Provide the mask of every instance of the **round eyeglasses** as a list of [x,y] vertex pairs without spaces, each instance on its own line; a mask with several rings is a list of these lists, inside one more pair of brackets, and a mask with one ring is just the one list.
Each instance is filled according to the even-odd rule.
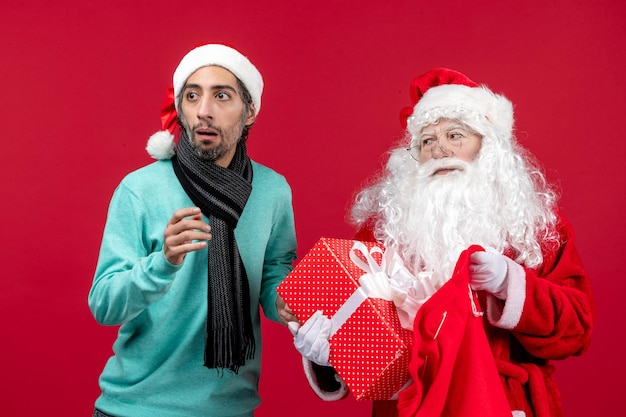
[[450,130],[437,137],[433,135],[425,135],[419,140],[413,140],[407,150],[413,159],[419,162],[422,154],[427,153],[431,154],[437,148],[446,156],[455,150],[460,148],[467,137],[465,134],[454,130]]
[[406,149],[411,157],[413,159],[418,162],[420,161],[421,148],[419,144],[420,143],[414,143],[412,142],[410,146]]

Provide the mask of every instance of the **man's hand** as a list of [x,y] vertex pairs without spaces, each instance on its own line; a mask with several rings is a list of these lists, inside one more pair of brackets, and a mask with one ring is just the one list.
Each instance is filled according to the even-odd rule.
[[291,322],[295,322],[298,323],[298,319],[293,312],[285,302],[279,294],[276,300],[276,306],[279,317],[282,324],[287,325]]
[[166,259],[173,265],[179,265],[183,263],[184,258],[187,253],[204,249],[207,245],[207,241],[211,239],[210,226],[202,220],[202,213],[198,207],[190,207],[177,210],[169,221],[164,233],[164,251]]
[[477,290],[483,290],[488,292],[503,300],[507,299],[507,274],[508,270],[507,263],[504,256],[492,248],[488,247],[485,252],[481,251],[475,252],[470,255],[469,274],[469,279],[472,289]]

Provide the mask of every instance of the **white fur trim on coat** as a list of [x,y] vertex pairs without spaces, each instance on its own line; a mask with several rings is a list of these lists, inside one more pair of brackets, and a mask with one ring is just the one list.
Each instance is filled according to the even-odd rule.
[[526,296],[526,273],[523,267],[509,258],[506,258],[507,266],[507,298],[504,304],[494,296],[489,295],[487,299],[487,313],[490,323],[496,327],[510,330],[516,327],[520,320],[524,305]]
[[339,400],[345,397],[349,391],[347,386],[338,374],[335,375],[335,379],[341,384],[339,390],[331,392],[323,391],[320,387],[318,383],[317,377],[313,368],[313,363],[302,356],[304,372],[309,384],[318,397],[325,401],[334,401]]

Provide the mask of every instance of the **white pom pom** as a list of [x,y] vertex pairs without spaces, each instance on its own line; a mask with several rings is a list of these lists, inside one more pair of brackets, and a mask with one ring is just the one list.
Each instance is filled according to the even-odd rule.
[[174,147],[174,137],[169,131],[165,130],[163,131],[159,131],[153,134],[149,139],[147,143],[146,149],[150,156],[155,159],[159,160],[166,159],[170,159],[175,154]]

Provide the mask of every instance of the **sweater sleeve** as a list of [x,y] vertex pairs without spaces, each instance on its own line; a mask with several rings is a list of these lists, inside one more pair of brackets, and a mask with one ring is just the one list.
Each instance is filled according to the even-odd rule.
[[277,287],[293,268],[293,262],[296,257],[296,239],[291,189],[283,178],[283,187],[274,187],[274,192],[279,193],[277,197],[277,204],[272,221],[271,233],[266,247],[263,268],[263,276],[261,286],[260,300],[265,316],[274,321],[279,321],[278,313],[276,309]]
[[110,204],[95,275],[88,298],[89,307],[98,322],[107,325],[118,325],[129,321],[138,315],[151,304],[163,296],[169,288],[180,266],[171,265],[166,259],[161,246],[155,247],[154,242],[149,241],[146,231],[147,227],[146,212],[140,200],[123,183],[116,189]]
[[571,225],[561,218],[559,228],[563,243],[558,250],[544,255],[544,264],[536,270],[524,268],[525,274],[522,278],[521,299],[521,313],[518,321],[508,326],[502,325],[507,314],[507,304],[490,298],[489,320],[497,327],[509,328],[514,336],[532,356],[545,359],[561,359],[571,355],[579,355],[589,347],[595,313],[590,281],[575,247],[574,233]]

